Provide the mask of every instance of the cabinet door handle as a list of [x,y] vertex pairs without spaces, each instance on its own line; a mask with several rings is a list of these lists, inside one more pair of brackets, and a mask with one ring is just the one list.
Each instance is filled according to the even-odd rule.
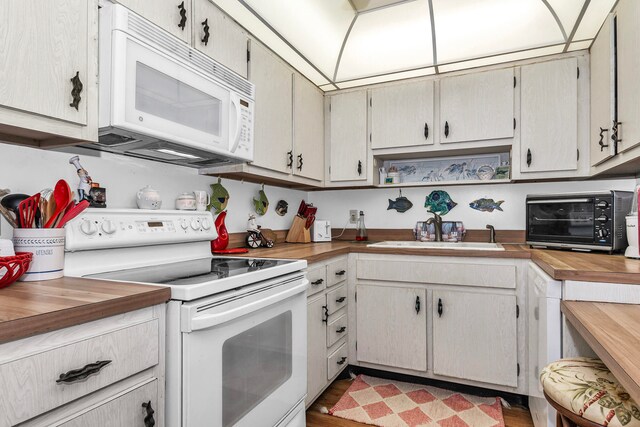
[[83,85],[79,77],[79,71],[77,71],[75,76],[71,80],[73,86],[71,93],[72,97],[72,101],[69,105],[74,108],[78,111],[79,109],[79,104],[81,100],[80,94],[83,89]]
[[152,408],[151,401],[147,402],[142,402],[142,407],[146,409],[146,415],[144,419],[145,427],[154,427],[155,425],[155,420],[153,416],[155,412],[156,411]]
[[532,160],[532,154],[530,149],[527,149],[526,162],[528,167],[530,167]]
[[346,362],[347,358],[348,357],[341,357],[341,359],[336,362],[338,365],[342,365]]
[[604,133],[609,131],[610,130],[600,127],[599,137],[599,141],[598,143],[600,147],[601,152],[603,151],[605,147],[609,147],[609,145],[608,144],[604,144]]
[[327,323],[329,314],[328,311],[328,306],[324,305],[326,306],[322,306],[323,312],[324,310],[322,322],[325,323]]
[[323,279],[320,279],[316,280],[310,283],[313,285],[319,285],[323,283]]
[[298,156],[298,164],[297,169],[301,171],[303,167],[303,156],[304,155],[300,154]]
[[449,135],[450,129],[448,122],[449,121],[445,121],[444,134],[446,139]]
[[336,331],[336,333],[344,333],[346,330],[346,326],[343,326],[339,328]]
[[91,375],[99,373],[101,369],[112,362],[111,360],[106,360],[102,361],[98,361],[94,363],[88,364],[82,368],[74,370],[69,371],[60,375],[56,382],[59,384],[63,383],[70,384],[85,379]]
[[201,41],[205,46],[207,46],[210,35],[209,28],[210,30],[210,26],[208,24],[208,18],[202,22],[202,23],[204,35]]
[[335,274],[335,275],[340,276],[341,276],[345,275],[346,271],[344,270],[339,270],[341,271],[337,271]]
[[293,166],[293,152],[292,150],[287,152],[287,156],[288,160],[287,165],[288,168],[292,168]]
[[183,1],[178,5],[179,13],[179,14],[181,18],[179,23],[178,26],[180,28],[184,31],[186,24],[187,19],[186,14],[186,10],[184,5],[184,1]]
[[429,128],[427,123],[425,121],[424,131],[424,135],[425,139],[428,139],[429,135]]
[[362,174],[362,163],[359,159],[358,163],[357,168],[358,175],[361,176]]
[[619,127],[622,123],[615,120],[613,120],[613,124],[611,130],[611,139],[614,144],[614,148],[615,146],[617,149],[617,144],[622,141],[622,139],[618,137],[619,129],[620,131]]
[[419,314],[421,308],[420,297],[418,296],[416,296],[415,306],[416,314]]
[[441,299],[439,297],[438,302],[437,310],[439,317],[442,317],[443,311],[443,304]]
[[336,303],[341,303],[345,301],[346,299],[346,297],[341,297],[336,299]]

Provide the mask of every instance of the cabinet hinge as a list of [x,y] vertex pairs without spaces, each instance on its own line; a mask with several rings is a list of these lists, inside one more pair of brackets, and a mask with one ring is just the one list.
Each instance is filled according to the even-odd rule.
[[513,128],[515,131],[516,127],[516,118],[513,118]]
[[247,54],[247,62],[250,62],[250,51],[248,48],[246,52]]
[[578,148],[577,150],[577,158],[578,162],[580,158],[580,152]]
[[519,306],[520,305],[516,304],[516,318],[519,318],[520,311]]
[[514,75],[513,80],[513,86],[515,89],[517,82],[516,84],[517,80],[517,79]]
[[518,362],[517,364],[517,375],[519,378],[520,374],[520,366]]
[[331,102],[329,105],[329,110],[331,113]]
[[354,299],[357,304],[357,290],[355,293]]
[[580,76],[580,69],[581,68],[577,67],[577,77],[579,80]]
[[357,344],[357,340],[355,343],[355,348],[357,352],[358,345]]
[[370,103],[370,107],[372,107],[372,98],[370,98],[370,102],[368,103]]
[[372,140],[372,133],[370,133],[370,143]]

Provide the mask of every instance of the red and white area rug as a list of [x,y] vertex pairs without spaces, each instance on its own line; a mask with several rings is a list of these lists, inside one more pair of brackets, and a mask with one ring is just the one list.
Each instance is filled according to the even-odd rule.
[[383,427],[412,427],[423,426],[446,427],[505,427],[501,399],[497,397],[479,397],[433,387],[359,375],[334,407],[329,410],[330,415],[358,422]]

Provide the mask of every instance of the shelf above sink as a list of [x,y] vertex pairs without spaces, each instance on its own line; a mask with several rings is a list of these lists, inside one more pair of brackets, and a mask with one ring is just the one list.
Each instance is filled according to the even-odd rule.
[[498,243],[466,242],[434,242],[412,241],[384,241],[382,242],[367,245],[367,247],[378,248],[397,248],[420,249],[440,249],[463,250],[479,250],[504,251],[504,247]]

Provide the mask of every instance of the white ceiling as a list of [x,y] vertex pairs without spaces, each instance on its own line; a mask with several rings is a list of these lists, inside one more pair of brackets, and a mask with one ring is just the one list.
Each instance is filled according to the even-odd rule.
[[440,73],[588,48],[617,0],[213,0],[224,10],[249,31],[323,90],[334,90],[381,82]]

